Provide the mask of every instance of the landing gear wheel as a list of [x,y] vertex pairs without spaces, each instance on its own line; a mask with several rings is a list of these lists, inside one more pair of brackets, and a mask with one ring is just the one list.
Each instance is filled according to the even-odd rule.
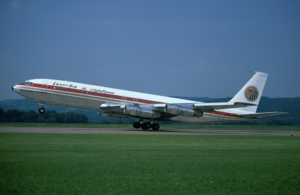
[[134,128],[139,129],[141,126],[142,125],[138,122],[134,122],[133,125]]
[[142,123],[141,127],[143,130],[147,130],[147,127],[143,124]]
[[45,113],[45,109],[43,108],[39,108],[38,112],[41,114],[44,114]]
[[160,126],[159,124],[155,123],[152,125],[152,129],[155,131],[159,130]]
[[142,127],[143,130],[146,130],[151,128],[151,123],[149,122],[145,122],[147,123],[143,123],[141,127]]

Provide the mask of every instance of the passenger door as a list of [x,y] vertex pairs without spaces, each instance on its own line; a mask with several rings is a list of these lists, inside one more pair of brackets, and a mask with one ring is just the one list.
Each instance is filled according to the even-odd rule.
[[45,92],[46,94],[48,87],[48,82],[46,81],[42,81],[42,83],[41,92]]

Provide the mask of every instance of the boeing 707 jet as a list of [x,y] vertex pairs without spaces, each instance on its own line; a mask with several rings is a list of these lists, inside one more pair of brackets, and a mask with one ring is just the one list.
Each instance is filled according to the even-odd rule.
[[48,79],[31,79],[12,87],[12,90],[24,97],[40,104],[39,113],[41,114],[45,113],[44,104],[53,105],[93,111],[98,112],[99,115],[121,118],[135,117],[141,120],[133,124],[133,128],[137,128],[159,130],[160,126],[153,121],[170,121],[179,122],[202,123],[218,123],[242,121],[257,120],[261,117],[285,114],[280,112],[270,112],[256,113],[257,108],[268,76],[268,73],[254,72],[255,74],[229,102],[211,103],[206,103],[156,95],[111,88],[68,81]]

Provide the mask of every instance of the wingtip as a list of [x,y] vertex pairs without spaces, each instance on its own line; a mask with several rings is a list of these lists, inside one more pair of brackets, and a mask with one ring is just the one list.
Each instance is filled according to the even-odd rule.
[[268,73],[261,72],[255,71],[253,72],[256,74],[258,74],[264,76],[268,76]]

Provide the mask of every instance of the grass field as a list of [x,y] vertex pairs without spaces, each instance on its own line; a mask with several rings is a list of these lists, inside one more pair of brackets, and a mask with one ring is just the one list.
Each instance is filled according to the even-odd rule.
[[[218,129],[223,130],[221,129],[228,130],[285,130],[289,131],[294,130],[300,130],[300,126],[268,126],[246,125],[204,125],[184,124],[162,124],[160,129]],[[0,127],[5,127],[9,126],[18,127],[49,127],[70,128],[133,128],[132,125],[128,124],[93,124],[89,123],[85,124],[76,124],[54,123],[8,123],[0,122]]]
[[55,134],[36,134],[0,133],[0,194],[152,194],[259,194],[300,194],[300,137],[262,136],[248,136],[160,135],[128,135],[112,134],[108,135],[102,134],[93,135]]

